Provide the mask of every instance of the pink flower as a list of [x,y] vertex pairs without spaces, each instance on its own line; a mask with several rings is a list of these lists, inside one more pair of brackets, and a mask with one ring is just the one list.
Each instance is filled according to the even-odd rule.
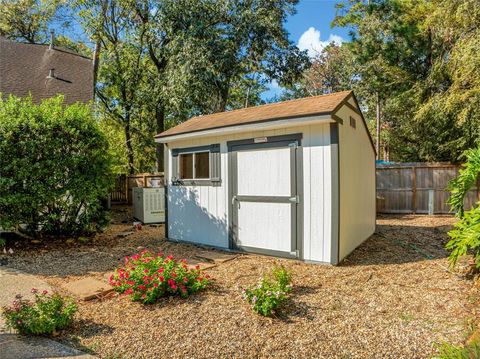
[[47,295],[48,293],[48,291],[47,290],[43,290],[42,293],[43,295]]
[[158,283],[154,283],[153,285],[154,287],[158,287]]
[[32,288],[31,291],[32,294],[34,294],[38,293],[38,290],[36,288]]
[[168,285],[171,285],[169,286],[174,285],[175,285],[176,281],[175,283],[175,280],[171,279],[168,279]]
[[175,258],[171,255],[170,255],[166,257],[167,259],[172,260]]
[[126,281],[126,284],[130,285],[134,285],[135,283],[135,281]]
[[147,288],[143,285],[139,285],[138,288],[140,290],[145,291],[146,289]]
[[189,281],[188,280],[185,276],[183,279],[184,284],[185,283]]
[[148,270],[146,269],[143,271],[146,275],[148,272]]
[[127,295],[132,293],[133,289],[132,291],[132,288],[128,288],[124,293]]
[[177,288],[178,287],[174,284],[172,285],[170,285],[170,286],[172,290],[176,290]]
[[174,272],[171,273],[172,277],[177,277],[177,274]]
[[160,282],[164,282],[164,277],[162,276],[160,276],[159,279]]
[[159,273],[163,273],[164,269],[162,266],[161,268],[159,268],[157,272]]
[[198,265],[195,265],[195,269],[199,270],[200,269],[200,265],[196,264]]

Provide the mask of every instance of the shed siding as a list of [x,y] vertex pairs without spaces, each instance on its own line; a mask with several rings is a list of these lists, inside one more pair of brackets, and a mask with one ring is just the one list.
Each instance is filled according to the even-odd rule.
[[[339,165],[340,187],[340,215],[339,219],[340,225],[339,260],[343,259],[359,245],[374,233],[376,216],[375,209],[375,154],[370,142],[368,131],[360,116],[344,105],[337,114],[344,120],[343,125],[339,125]],[[356,129],[350,125],[350,115],[356,120]]]
[[[228,248],[228,208],[229,204],[228,193],[228,158],[227,141],[266,136],[273,136],[297,133],[303,133],[302,145],[303,153],[303,220],[303,259],[330,263],[331,227],[331,170],[330,131],[329,124],[314,125],[265,131],[247,132],[218,137],[208,137],[192,140],[176,141],[169,144],[168,153],[169,158],[166,177],[168,181],[168,234],[170,239],[193,242],[220,247]],[[221,149],[221,185],[217,187],[207,186],[171,186],[171,149],[213,144],[220,143]]]

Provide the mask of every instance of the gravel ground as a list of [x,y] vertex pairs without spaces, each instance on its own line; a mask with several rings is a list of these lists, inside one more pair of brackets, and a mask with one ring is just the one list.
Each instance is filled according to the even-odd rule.
[[[341,265],[336,267],[307,264],[298,261],[281,260],[294,271],[294,290],[290,301],[279,318],[269,319],[253,314],[241,298],[241,288],[256,282],[259,277],[270,270],[276,259],[254,255],[243,255],[207,271],[215,281],[209,290],[187,299],[165,299],[157,304],[148,306],[130,302],[126,297],[115,295],[107,299],[81,303],[75,327],[62,335],[61,341],[106,358],[274,358],[428,358],[435,352],[435,342],[459,343],[466,339],[479,292],[471,281],[447,270],[446,252],[442,249],[447,237],[445,232],[454,221],[453,217],[401,216],[379,217],[376,234],[351,254]],[[39,244],[37,249],[18,247],[13,255],[8,257],[8,266],[42,276],[51,286],[59,288],[63,282],[86,276],[102,277],[107,271],[111,271],[123,256],[145,248],[159,250],[177,257],[192,257],[199,249],[194,246],[170,243],[163,240],[163,227],[144,226],[143,230],[124,238],[117,238],[117,234],[128,229],[129,212],[117,211],[110,229],[95,239],[94,244],[84,245]]]

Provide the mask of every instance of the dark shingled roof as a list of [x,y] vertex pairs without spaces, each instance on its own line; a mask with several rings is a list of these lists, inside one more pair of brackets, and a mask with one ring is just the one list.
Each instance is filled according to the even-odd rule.
[[248,124],[296,117],[331,114],[352,94],[352,91],[343,91],[335,93],[304,98],[262,105],[258,106],[201,116],[193,117],[187,121],[165,131],[155,136],[159,138],[199,131],[231,126]]
[[[31,94],[35,102],[60,94],[64,94],[66,103],[70,104],[78,101],[85,103],[93,99],[93,65],[91,59],[60,48],[49,49],[49,45],[19,43],[0,37],[0,92],[5,96],[10,94],[20,97],[25,97]],[[54,69],[54,78],[47,79],[50,69]]]

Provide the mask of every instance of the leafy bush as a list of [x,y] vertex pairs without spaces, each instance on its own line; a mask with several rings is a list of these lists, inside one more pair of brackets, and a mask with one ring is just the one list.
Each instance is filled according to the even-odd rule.
[[275,314],[277,310],[287,298],[287,295],[291,290],[292,273],[287,270],[283,265],[275,265],[273,270],[271,276],[264,276],[257,285],[252,287],[243,289],[243,298],[251,304],[254,311],[264,316],[271,316]]
[[5,319],[7,326],[15,330],[22,335],[31,335],[54,334],[59,330],[64,328],[71,324],[73,317],[77,310],[77,306],[73,300],[64,298],[58,294],[49,295],[47,291],[40,293],[34,287],[31,292],[35,294],[35,299],[33,302],[22,299],[22,296],[18,294],[11,307],[4,307],[2,315]]
[[476,185],[478,177],[480,173],[480,146],[479,148],[466,151],[465,154],[467,161],[457,177],[450,181],[448,188],[451,193],[448,203],[452,206],[452,210],[456,211],[459,221],[454,225],[454,229],[448,232],[451,239],[447,244],[446,248],[451,251],[449,258],[451,265],[454,266],[460,257],[472,251],[474,256],[476,267],[480,269],[480,208],[478,204],[469,211],[464,211],[464,199],[470,189]]
[[451,265],[454,266],[459,258],[472,251],[474,258],[476,267],[480,269],[480,207],[477,206],[470,210],[465,212],[463,217],[454,224],[454,229],[448,232],[451,239],[447,244],[446,248],[451,251],[449,258]]
[[79,235],[92,233],[107,224],[107,214],[101,204],[101,200],[107,198],[112,183],[111,164],[107,141],[93,117],[91,107],[81,104],[65,105],[62,97],[44,100],[40,105],[34,104],[31,98],[18,98],[11,96],[6,99],[0,98],[0,194],[0,226],[7,228],[19,228],[20,224],[26,225],[26,231],[31,234],[41,234]]
[[457,346],[445,343],[438,347],[438,354],[433,357],[436,359],[480,359],[480,344],[472,344],[465,346]]
[[155,254],[146,250],[138,254],[133,255],[130,257],[126,256],[124,266],[116,269],[114,273],[109,279],[110,284],[115,287],[115,290],[130,296],[133,301],[140,301],[146,304],[155,302],[159,299],[166,296],[175,296],[186,297],[206,287],[209,282],[209,276],[200,270],[199,266],[192,268],[186,265],[186,260],[177,261],[171,256],[163,257],[162,254]]

